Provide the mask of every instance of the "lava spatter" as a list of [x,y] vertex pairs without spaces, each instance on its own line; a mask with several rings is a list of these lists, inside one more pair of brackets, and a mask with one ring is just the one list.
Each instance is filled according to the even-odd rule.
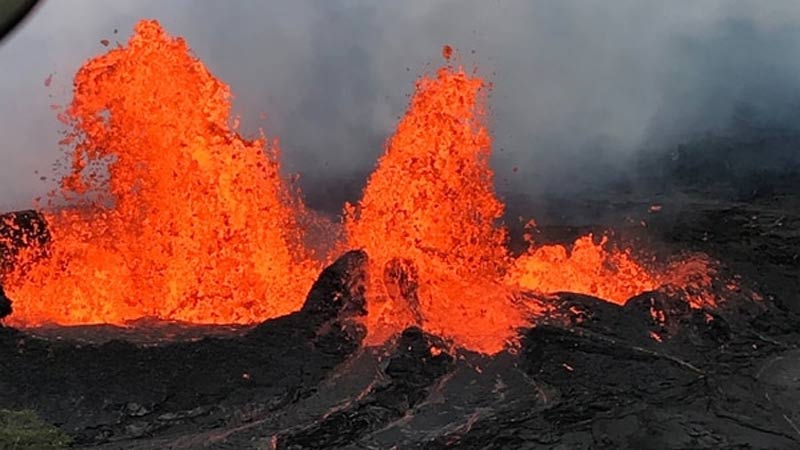
[[537,245],[532,243],[528,250],[515,260],[507,276],[507,281],[526,289],[541,292],[551,292],[568,291],[591,295],[619,304],[624,304],[626,300],[642,292],[656,289],[660,286],[657,277],[637,262],[632,256],[630,250],[606,250],[607,237],[603,237],[597,243],[591,234],[576,239],[569,250],[564,245]]

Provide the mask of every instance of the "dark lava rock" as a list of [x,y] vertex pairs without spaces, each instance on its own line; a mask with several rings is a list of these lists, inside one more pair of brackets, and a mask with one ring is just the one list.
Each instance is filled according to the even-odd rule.
[[418,291],[419,285],[419,278],[418,269],[413,262],[407,259],[393,258],[387,262],[384,268],[383,282],[389,296],[399,304],[405,303],[415,318],[416,323],[421,326],[424,319],[421,313]]
[[359,316],[366,315],[365,289],[367,256],[365,251],[348,251],[323,271],[312,287],[301,311],[321,320]]
[[671,295],[662,291],[644,292],[628,300],[625,305],[625,309],[640,322],[646,323],[650,331],[660,339],[683,339],[692,345],[700,347],[707,345],[722,345],[730,339],[730,327],[726,320],[718,312],[705,308],[691,308],[687,299],[678,294]]
[[350,444],[402,417],[428,396],[430,387],[451,368],[453,357],[443,351],[435,355],[431,353],[431,347],[444,345],[439,339],[426,334],[418,328],[409,328],[402,333],[383,373],[387,376],[381,383],[377,383],[369,389],[358,399],[343,409],[333,412],[307,426],[293,429],[275,436],[276,448],[290,450],[314,448],[336,448]]
[[206,338],[193,342],[168,343],[154,346],[141,346],[122,341],[112,341],[99,345],[85,345],[71,342],[43,340],[9,328],[0,329],[0,408],[33,410],[43,418],[74,437],[78,445],[91,445],[210,428],[260,412],[270,411],[309,395],[326,375],[358,349],[365,332],[354,320],[364,313],[364,287],[366,255],[362,252],[350,252],[324,271],[309,293],[307,304],[299,312],[265,322],[243,336],[228,338]]
[[[436,449],[689,449],[785,449],[800,448],[800,409],[795,401],[800,363],[797,354],[798,339],[785,343],[742,322],[726,320],[724,308],[710,317],[706,311],[689,309],[676,298],[660,293],[645,293],[621,307],[590,297],[563,293],[552,316],[524,334],[518,366],[540,389],[543,401],[500,407],[461,428],[419,443],[415,448]],[[660,341],[649,334],[655,331],[662,333]]]
[[[322,385],[322,393],[291,407],[293,422],[267,418],[265,422],[218,443],[211,448],[351,449],[380,448],[415,449],[717,449],[724,448],[797,449],[800,437],[793,427],[800,415],[794,396],[797,367],[796,351],[787,351],[766,334],[759,337],[737,321],[723,334],[722,345],[714,339],[700,340],[697,333],[709,324],[694,324],[695,311],[677,304],[674,298],[642,296],[624,307],[583,295],[563,294],[549,319],[524,332],[521,348],[486,357],[462,351],[438,353],[443,343],[413,327],[386,350],[366,353],[343,365],[335,377]],[[649,334],[663,320],[652,317],[650,307],[671,311],[670,319],[687,327],[658,341]],[[368,377],[358,390],[342,380],[359,373]],[[331,400],[339,389],[346,391],[338,402]],[[789,395],[778,400],[782,389]],[[728,324],[721,315],[715,319]],[[314,411],[306,416],[298,411]]]
[[6,295],[2,285],[0,285],[0,319],[4,318],[12,313],[12,302]]

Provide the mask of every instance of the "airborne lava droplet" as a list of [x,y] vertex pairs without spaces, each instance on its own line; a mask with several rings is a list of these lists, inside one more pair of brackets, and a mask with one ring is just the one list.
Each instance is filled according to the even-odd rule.
[[445,60],[450,60],[452,56],[453,52],[453,48],[449,45],[444,45],[442,49],[442,54]]

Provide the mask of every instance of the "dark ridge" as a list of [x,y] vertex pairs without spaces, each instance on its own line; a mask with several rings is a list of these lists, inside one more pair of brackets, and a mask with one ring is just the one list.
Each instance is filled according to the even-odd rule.
[[444,352],[433,355],[430,347],[444,348],[443,343],[435,337],[427,335],[418,328],[409,328],[402,333],[383,373],[387,376],[382,382],[375,385],[364,396],[349,407],[332,413],[309,425],[275,435],[278,449],[336,448],[347,445],[379,429],[400,418],[418,405],[429,395],[429,391],[436,381],[452,368],[453,357]]
[[[591,297],[564,295],[553,320],[526,331],[518,368],[532,379],[547,400],[544,404],[512,405],[494,410],[461,428],[447,432],[408,448],[427,449],[678,449],[792,449],[800,445],[800,436],[793,424],[800,413],[796,405],[788,406],[787,399],[798,400],[800,393],[795,383],[786,393],[779,393],[787,384],[781,378],[800,369],[797,356],[798,335],[796,331],[780,340],[753,330],[756,319],[741,322],[735,317],[716,315],[709,322],[701,311],[690,311],[678,305],[679,300],[652,292],[633,299],[623,308]],[[682,323],[667,332],[649,316],[650,305],[665,314],[668,324]],[[659,343],[649,332],[661,332]]]

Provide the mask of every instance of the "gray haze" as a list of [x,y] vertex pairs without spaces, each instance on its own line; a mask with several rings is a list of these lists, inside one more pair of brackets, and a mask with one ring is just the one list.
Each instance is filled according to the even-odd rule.
[[[800,96],[800,2],[793,0],[548,1],[458,0],[420,1],[292,0],[279,1],[117,0],[49,0],[13,35],[0,44],[0,209],[24,207],[53,185],[33,173],[52,176],[52,163],[59,158],[59,125],[49,104],[69,101],[72,74],[88,58],[103,51],[100,39],[125,41],[138,18],[157,18],[171,34],[183,36],[212,71],[233,87],[236,113],[241,114],[246,131],[263,127],[268,135],[280,137],[286,171],[301,172],[309,197],[323,191],[315,187],[348,178],[352,186],[359,186],[382,150],[383,143],[405,109],[416,77],[440,64],[442,44],[452,44],[467,62],[495,83],[491,103],[498,190],[531,194],[567,190],[620,174],[618,169],[630,168],[638,150],[646,143],[678,141],[684,135],[728,126],[732,112],[745,103],[764,120],[791,127]],[[48,89],[43,82],[52,73],[54,78]]]

